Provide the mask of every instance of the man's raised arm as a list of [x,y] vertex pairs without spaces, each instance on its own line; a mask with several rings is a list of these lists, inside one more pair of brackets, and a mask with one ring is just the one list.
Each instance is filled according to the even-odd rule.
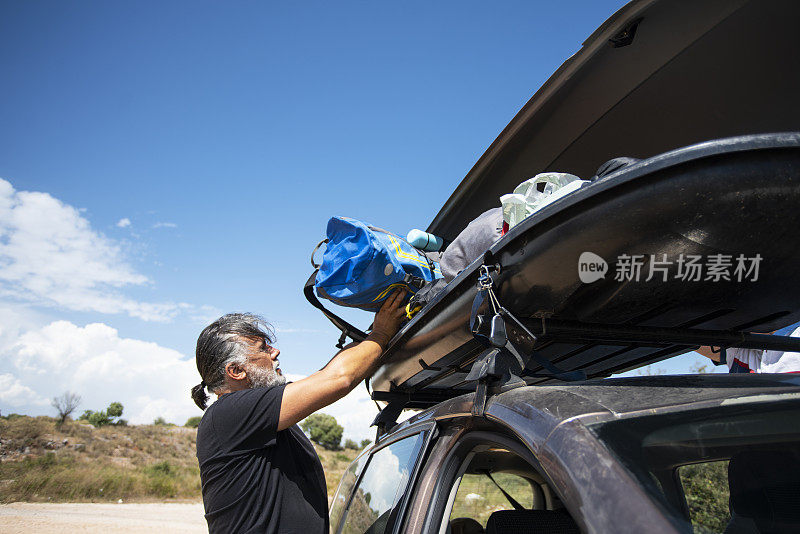
[[380,310],[376,313],[372,331],[365,341],[348,347],[341,351],[322,369],[304,379],[288,384],[285,388],[281,404],[278,430],[283,430],[295,424],[316,411],[342,398],[375,371],[379,357],[390,340],[397,332],[405,314],[402,304],[406,291],[395,291],[384,303]]

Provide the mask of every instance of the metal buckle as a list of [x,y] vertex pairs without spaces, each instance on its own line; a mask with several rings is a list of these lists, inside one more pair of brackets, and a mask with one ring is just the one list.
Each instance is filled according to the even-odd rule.
[[491,289],[493,285],[493,281],[489,272],[489,269],[486,265],[482,265],[480,268],[478,280],[478,290],[486,290]]

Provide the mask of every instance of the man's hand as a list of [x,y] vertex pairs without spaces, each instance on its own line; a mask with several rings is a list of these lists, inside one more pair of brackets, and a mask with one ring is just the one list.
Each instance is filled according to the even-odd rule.
[[398,330],[405,313],[403,302],[406,292],[398,289],[388,298],[376,314],[373,325],[373,329],[365,341],[347,348],[340,352],[321,370],[304,379],[288,384],[284,390],[280,412],[278,430],[283,430],[293,425],[318,410],[345,396],[359,383],[374,372],[379,358],[386,346]]
[[403,320],[406,316],[405,312],[405,308],[402,304],[406,295],[406,290],[395,290],[384,302],[382,306],[375,316],[372,331],[367,339],[377,342],[383,350],[398,331]]
[[[716,352],[713,351],[712,347],[708,346],[702,346],[695,350],[695,352],[710,359],[717,364],[720,364],[721,354],[720,350]],[[770,335],[775,333],[775,330],[770,332],[750,332],[754,334]],[[718,346],[717,349],[720,349]]]

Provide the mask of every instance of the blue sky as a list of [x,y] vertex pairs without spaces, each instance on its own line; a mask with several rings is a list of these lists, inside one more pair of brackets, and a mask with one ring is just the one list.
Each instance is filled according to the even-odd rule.
[[[403,234],[413,227],[425,228],[467,171],[533,93],[622,2],[302,2],[25,2],[0,4],[0,70],[4,75],[0,114],[0,224],[0,391],[1,412],[51,413],[47,399],[70,388],[85,397],[81,409],[98,409],[121,399],[132,422],[148,422],[160,414],[178,423],[199,412],[188,398],[188,388],[199,380],[193,365],[194,343],[203,326],[221,312],[248,310],[263,314],[278,327],[282,366],[289,374],[308,375],[331,357],[337,332],[303,300],[301,288],[310,271],[309,256],[333,214],[359,218]],[[336,409],[351,436],[371,435],[355,415],[374,408],[361,393]],[[668,371],[686,371],[695,356],[659,365]],[[364,313],[347,315],[365,325],[371,318]]]

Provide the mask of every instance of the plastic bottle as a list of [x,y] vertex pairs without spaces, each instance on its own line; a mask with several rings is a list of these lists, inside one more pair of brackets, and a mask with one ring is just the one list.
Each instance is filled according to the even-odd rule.
[[430,252],[436,252],[442,249],[445,241],[442,238],[418,229],[412,229],[407,236],[407,242],[419,250]]

